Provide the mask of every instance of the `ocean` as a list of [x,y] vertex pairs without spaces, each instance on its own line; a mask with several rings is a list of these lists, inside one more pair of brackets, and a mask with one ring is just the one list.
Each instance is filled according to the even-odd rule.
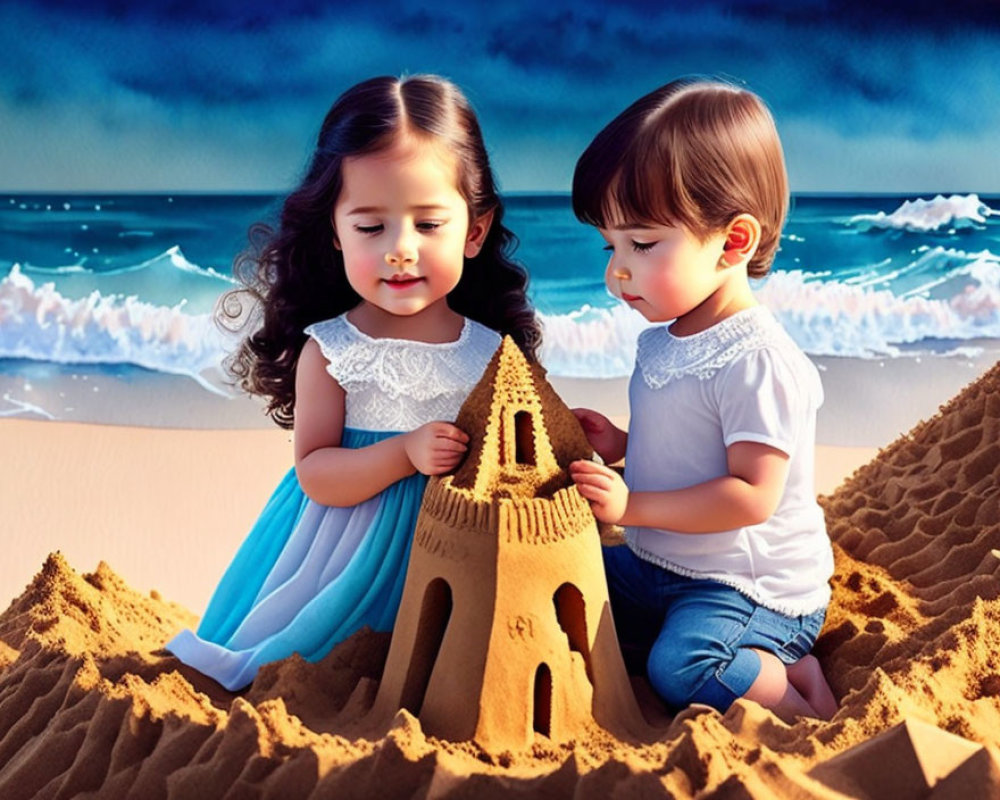
[[[162,386],[169,377],[207,394],[232,395],[219,365],[232,344],[215,327],[210,314],[220,294],[233,286],[230,276],[233,257],[245,246],[247,227],[255,221],[274,221],[282,198],[270,195],[169,194],[61,195],[0,195],[0,415],[74,419],[73,381],[91,382],[93,390],[117,384]],[[985,340],[1000,340],[1000,197],[961,196],[796,196],[771,275],[753,284],[759,300],[771,309],[810,356],[864,359],[950,359],[973,356]],[[506,223],[520,238],[516,256],[531,272],[530,294],[544,325],[543,363],[553,376],[616,379],[631,373],[636,336],[648,323],[608,294],[603,284],[604,242],[596,232],[574,219],[567,194],[508,196]],[[142,422],[142,410],[133,409],[121,419]],[[118,418],[105,407],[99,419],[114,422]]]

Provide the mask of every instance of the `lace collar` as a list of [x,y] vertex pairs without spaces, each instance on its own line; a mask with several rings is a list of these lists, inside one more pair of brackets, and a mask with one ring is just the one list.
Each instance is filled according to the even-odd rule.
[[440,342],[427,342],[389,337],[373,337],[356,327],[348,318],[346,312],[335,319],[340,320],[350,333],[357,339],[377,346],[386,345],[403,345],[407,348],[415,347],[417,349],[424,347],[445,349],[464,345],[468,340],[472,325],[477,323],[463,316],[463,323],[458,338],[452,341]]
[[782,327],[766,307],[758,305],[741,311],[698,333],[682,337],[674,336],[665,325],[646,330],[639,337],[636,362],[645,382],[650,388],[659,389],[672,380],[688,376],[704,380],[711,378],[722,368],[742,354],[772,344],[782,333]]
[[405,397],[417,400],[424,400],[452,392],[467,392],[476,382],[501,341],[499,334],[476,321],[465,318],[461,332],[455,341],[432,343],[387,337],[376,338],[362,332],[343,315],[309,326],[305,332],[316,340],[329,363],[327,370],[349,394],[367,385],[392,398]]

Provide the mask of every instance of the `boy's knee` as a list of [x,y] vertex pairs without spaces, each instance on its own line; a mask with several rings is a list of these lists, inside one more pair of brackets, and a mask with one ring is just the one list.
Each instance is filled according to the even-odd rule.
[[657,693],[669,706],[679,709],[688,705],[695,697],[699,689],[721,664],[719,659],[696,656],[678,646],[676,641],[665,641],[661,640],[654,645],[649,654],[647,661],[647,674],[649,682]]
[[743,695],[752,683],[760,664],[760,658],[744,647],[730,654],[687,650],[674,642],[660,640],[651,650],[647,663],[647,676],[654,689],[669,706],[679,710],[695,702],[711,706],[724,713],[735,699]]

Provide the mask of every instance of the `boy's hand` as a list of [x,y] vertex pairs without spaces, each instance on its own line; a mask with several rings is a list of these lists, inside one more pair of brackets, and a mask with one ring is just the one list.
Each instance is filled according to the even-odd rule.
[[615,426],[606,416],[590,409],[582,408],[573,408],[572,412],[579,422],[590,444],[606,463],[615,463],[623,458],[627,442],[627,434]]
[[625,514],[628,503],[629,491],[621,475],[608,467],[589,461],[580,460],[570,463],[570,474],[581,495],[589,501],[595,517],[598,521],[613,524],[620,523]]
[[460,429],[451,423],[436,421],[425,424],[414,430],[403,435],[403,443],[406,454],[414,468],[425,475],[437,475],[446,473],[456,468],[466,454],[469,437]]

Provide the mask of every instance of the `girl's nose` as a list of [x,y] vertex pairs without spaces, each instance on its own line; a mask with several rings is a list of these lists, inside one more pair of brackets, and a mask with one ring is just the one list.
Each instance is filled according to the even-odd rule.
[[618,280],[628,280],[631,278],[631,274],[629,270],[622,268],[616,268],[612,270],[612,277]]
[[387,252],[384,257],[385,263],[391,267],[398,269],[402,269],[416,264],[416,257],[412,252],[404,251],[397,248],[395,251]]
[[411,234],[407,231],[400,231],[399,234],[389,246],[384,256],[386,264],[396,270],[404,270],[415,265],[417,261],[417,251]]

